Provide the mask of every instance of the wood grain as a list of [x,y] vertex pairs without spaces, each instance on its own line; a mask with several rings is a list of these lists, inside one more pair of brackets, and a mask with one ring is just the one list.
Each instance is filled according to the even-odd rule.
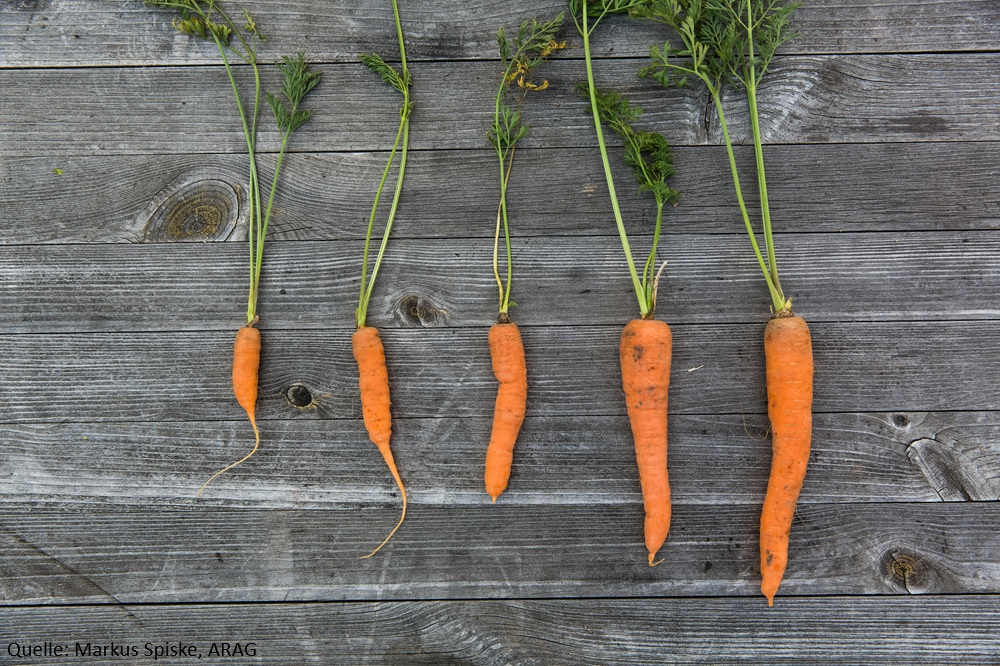
[[[776,145],[766,148],[772,218],[779,231],[940,231],[1000,228],[995,145],[985,142]],[[215,192],[222,181],[234,192],[246,191],[246,157],[235,154],[19,158],[0,160],[0,218],[17,223],[0,225],[0,244],[145,241],[153,220],[177,209],[208,186]],[[307,153],[289,155],[268,237],[275,240],[342,240],[363,238],[374,192],[386,154],[376,153]],[[510,180],[512,226],[515,239],[531,236],[613,235],[614,224],[598,152],[590,148],[560,149],[520,149]],[[434,150],[412,154],[393,239],[491,237],[496,212],[497,170],[494,154],[487,151]],[[665,215],[666,233],[743,233],[722,147],[676,147],[676,175],[670,183],[683,194],[681,203]],[[611,152],[624,218],[638,230],[652,227],[654,211],[650,196],[636,196],[632,178],[620,161],[620,149],[612,145]],[[192,236],[189,240],[241,240],[243,233]],[[736,147],[742,168],[752,169],[752,148]],[[262,158],[264,172],[270,172],[274,160]],[[751,206],[757,195],[748,191]]]
[[[469,663],[504,666],[508,664],[606,664],[610,650],[619,664],[646,664],[660,661],[665,653],[677,664],[742,664],[749,659],[776,664],[794,663],[910,666],[914,664],[994,664],[998,653],[996,638],[1000,598],[984,595],[965,598],[934,596],[881,598],[863,597],[785,598],[765,613],[756,599],[609,599],[329,603],[144,605],[73,607],[0,608],[0,619],[20,643],[54,642],[107,644],[112,640],[144,649],[145,642],[176,644],[179,635],[197,646],[206,659],[213,643],[251,641],[257,656],[245,658],[239,663],[293,665],[312,663],[372,664],[414,664]],[[91,658],[88,664],[120,664],[117,658]],[[197,659],[175,659],[168,663],[197,664]],[[37,658],[32,663],[63,663],[54,659]]]
[[[38,67],[94,65],[115,66],[216,63],[214,46],[178,35],[169,24],[174,13],[154,9],[126,0],[19,0],[0,5],[0,67]],[[901,4],[890,0],[873,0],[862,5],[846,0],[818,0],[804,4],[794,15],[794,27],[800,36],[783,48],[788,53],[850,53],[939,52],[996,50],[1000,44],[1000,10],[990,0],[944,0]],[[311,57],[323,61],[355,61],[360,53],[376,51],[394,54],[395,37],[390,9],[378,0],[335,0],[325,3],[289,0],[276,10],[265,0],[247,0],[239,5],[248,8],[268,37],[263,53],[268,61],[306,46]],[[542,0],[513,4],[492,0],[471,6],[458,0],[442,0],[432,3],[409,2],[401,6],[406,32],[408,56],[412,61],[474,59],[495,56],[494,31],[503,26],[513,30],[525,18],[552,16],[565,9],[565,2]],[[646,56],[649,44],[663,42],[666,32],[658,26],[612,16],[594,41],[595,52],[603,56]],[[574,42],[575,48],[561,57],[581,57],[580,41],[569,19],[562,35]]]
[[[239,320],[247,294],[244,243],[155,243],[151,244],[81,246],[47,245],[0,251],[0,297],[10,304],[0,311],[0,333],[187,331],[229,331]],[[1000,317],[992,296],[1000,290],[1000,241],[989,232],[778,234],[776,238],[786,293],[811,323],[846,321],[986,320]],[[639,311],[618,238],[606,237],[514,239],[514,319],[527,326],[623,325]],[[371,318],[384,326],[404,328],[486,327],[496,319],[498,298],[490,264],[492,239],[451,239],[442,241],[393,240],[370,309]],[[745,236],[669,234],[661,242],[658,262],[667,261],[656,315],[672,324],[758,322],[768,317],[767,291]],[[270,242],[259,300],[265,329],[326,329],[347,324],[357,301],[361,242]],[[650,239],[635,233],[631,244],[641,268]]]
[[[162,508],[153,503],[125,510],[97,505],[53,508],[8,500],[0,509],[0,538],[6,555],[0,566],[0,596],[8,603],[133,603],[503,598],[695,596],[759,596],[758,505],[681,505],[675,508],[661,566],[648,567],[642,542],[642,512],[639,505],[489,505],[487,499],[480,507],[414,504],[400,530],[375,559],[360,559],[398,519],[398,498],[312,510],[268,510],[220,507],[192,500],[189,508]],[[960,594],[1000,592],[1000,567],[994,555],[1000,544],[1000,518],[973,503],[918,503],[803,505],[798,508],[792,531],[789,565],[776,606],[783,598],[832,594]]]
[[[997,141],[1000,112],[991,91],[1000,85],[1000,54],[971,54],[864,56],[794,56],[776,61],[758,94],[764,143],[772,144]],[[0,154],[7,156],[45,156],[244,152],[245,142],[223,67],[184,67],[0,70],[0,87],[7,91],[7,101],[0,116]],[[360,64],[326,64],[323,81],[310,95],[309,106],[317,112],[296,134],[289,148],[292,152],[388,150],[398,118],[398,95]],[[494,62],[415,62],[411,147],[418,150],[482,149],[498,75]],[[720,145],[723,137],[701,89],[664,90],[657,82],[635,76],[643,59],[618,59],[603,62],[595,71],[598,87],[617,87],[646,110],[644,125],[662,132],[673,145]],[[597,145],[585,101],[572,87],[586,77],[581,61],[550,62],[545,73],[553,86],[529,101],[533,130],[523,143],[527,147],[572,147]],[[744,97],[727,94],[725,108],[734,143],[749,140]],[[276,151],[277,134],[268,118],[258,142],[260,151]],[[273,67],[264,73],[265,89],[277,88]],[[252,83],[248,70],[237,75],[248,85]],[[127,122],[131,118],[156,118],[156,122]]]
[[[146,505],[188,507],[196,490],[211,473],[241,456],[253,442],[247,423],[235,420],[146,423],[110,422],[5,425],[10,443],[0,451],[0,469],[5,471],[0,493],[8,502],[30,500],[44,507],[99,504],[138,509]],[[994,412],[816,414],[811,461],[800,504],[966,501],[1000,500],[1000,415]],[[262,449],[253,459],[214,481],[201,503],[253,509],[314,509],[361,502],[388,502],[394,487],[380,457],[357,419],[311,419],[329,398],[300,385],[286,395],[285,419],[268,421],[262,428]],[[641,502],[628,423],[624,416],[537,416],[530,413],[518,441],[510,486],[501,505],[640,507]],[[670,475],[674,505],[760,505],[769,475],[767,421],[763,415],[670,415]],[[394,447],[413,505],[431,504],[462,505],[478,511],[487,503],[482,477],[490,417],[433,419],[395,418]]]

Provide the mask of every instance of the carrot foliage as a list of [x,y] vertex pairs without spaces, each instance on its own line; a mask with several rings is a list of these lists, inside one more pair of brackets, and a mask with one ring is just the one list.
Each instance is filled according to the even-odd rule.
[[[245,11],[241,13],[243,25],[238,25],[216,0],[146,0],[146,4],[161,8],[178,10],[179,16],[172,21],[174,28],[185,35],[214,42],[222,59],[234,95],[246,142],[250,165],[250,181],[248,189],[249,210],[250,282],[246,320],[249,326],[257,320],[257,304],[265,238],[284,156],[290,135],[311,117],[311,111],[301,107],[304,97],[319,83],[321,72],[311,70],[302,53],[294,57],[287,56],[277,65],[284,79],[279,95],[262,92],[258,55],[259,44],[266,40],[252,16]],[[258,122],[262,97],[271,106],[280,135],[280,145],[266,206],[262,205],[257,145]],[[253,105],[245,104],[233,74],[229,54],[234,55],[252,69],[254,80]]]
[[[590,37],[597,24],[608,14],[639,11],[643,5],[643,0],[569,0],[570,13],[578,30],[583,38],[587,81],[579,85],[578,90],[589,99],[614,215],[642,317],[651,318],[655,305],[655,287],[654,268],[661,229],[663,209],[666,204],[675,205],[680,194],[665,183],[674,173],[672,153],[666,139],[658,133],[636,129],[633,124],[642,116],[642,108],[630,104],[628,98],[615,91],[599,91],[594,82],[590,41]],[[656,200],[657,213],[652,245],[640,278],[628,239],[618,200],[602,125],[607,126],[624,141],[624,162],[631,167],[641,190],[651,192]]]
[[[369,219],[363,253],[359,301],[356,313],[356,324],[359,329],[365,326],[367,311],[376,277],[385,252],[400,198],[408,153],[409,123],[412,110],[410,91],[412,80],[407,64],[401,21],[397,1],[392,1],[400,58],[400,68],[396,68],[376,53],[361,55],[361,62],[380,77],[388,85],[401,94],[403,98],[399,113],[400,121],[391,151],[377,188]],[[371,240],[380,199],[398,154],[399,161],[394,192],[376,258],[369,274],[369,257]]]
[[[528,91],[539,91],[548,88],[548,80],[532,81],[531,74],[555,51],[565,47],[565,42],[557,42],[555,38],[565,16],[561,13],[551,20],[543,23],[534,18],[524,21],[512,37],[502,28],[496,34],[503,73],[495,99],[495,108],[487,139],[495,149],[499,163],[500,181],[500,196],[494,240],[493,268],[499,291],[499,305],[500,319],[505,322],[510,304],[510,291],[513,272],[507,201],[507,185],[517,143],[528,134],[529,129],[522,119],[521,105]],[[502,228],[506,249],[506,285],[501,278],[499,268],[499,242]]]
[[[630,9],[631,16],[652,20],[671,27],[683,46],[674,49],[668,41],[663,47],[651,47],[651,64],[641,71],[640,75],[653,77],[666,87],[685,86],[692,77],[700,80],[712,96],[722,129],[739,206],[751,244],[770,291],[775,313],[791,311],[791,301],[785,298],[780,284],[773,240],[757,102],[757,90],[779,47],[795,36],[789,29],[789,17],[799,4],[780,0],[646,0]],[[762,253],[744,199],[731,140],[721,100],[722,91],[726,84],[744,90],[747,96],[754,148],[766,259]]]

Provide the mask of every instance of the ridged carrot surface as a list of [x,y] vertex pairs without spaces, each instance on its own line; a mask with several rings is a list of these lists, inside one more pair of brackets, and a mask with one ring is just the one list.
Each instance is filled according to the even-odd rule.
[[401,492],[403,505],[402,514],[397,524],[381,544],[366,557],[371,557],[392,537],[401,525],[406,514],[406,492],[390,448],[391,421],[389,383],[384,350],[377,328],[366,326],[356,330],[352,338],[352,348],[359,371],[359,384],[364,423],[371,439],[382,455]]
[[787,563],[790,530],[795,508],[802,487],[810,452],[812,417],[811,411],[812,397],[813,363],[810,332],[806,323],[800,316],[772,318],[766,327],[764,337],[768,399],[768,413],[771,424],[772,448],[772,465],[760,523],[761,592],[767,597],[770,606],[781,582]]
[[493,502],[506,489],[511,471],[514,447],[525,415],[527,392],[527,377],[524,348],[518,327],[512,323],[499,323],[492,326],[489,332],[489,341],[494,375],[500,384],[496,401],[491,437],[487,451],[485,469],[485,487]]
[[668,536],[671,515],[670,492],[667,467],[667,419],[672,343],[670,327],[662,321],[647,319],[637,319],[629,322],[622,332],[620,347],[620,359],[627,410],[632,430],[645,510],[644,533],[649,565],[654,566],[654,558]]

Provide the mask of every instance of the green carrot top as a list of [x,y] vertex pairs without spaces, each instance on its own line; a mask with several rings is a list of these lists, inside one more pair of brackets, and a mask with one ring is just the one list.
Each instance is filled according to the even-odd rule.
[[[792,302],[785,297],[780,284],[774,247],[764,164],[757,100],[757,89],[780,46],[795,36],[789,29],[789,16],[800,4],[778,0],[646,0],[629,11],[633,16],[652,20],[670,26],[681,40],[682,48],[672,48],[668,42],[661,48],[651,47],[651,64],[640,73],[655,78],[667,87],[686,85],[690,77],[700,79],[711,94],[719,117],[741,214],[756,257],[769,289],[775,314],[789,314]],[[746,90],[754,145],[766,261],[761,251],[745,203],[731,140],[721,100],[721,91],[726,84]]]

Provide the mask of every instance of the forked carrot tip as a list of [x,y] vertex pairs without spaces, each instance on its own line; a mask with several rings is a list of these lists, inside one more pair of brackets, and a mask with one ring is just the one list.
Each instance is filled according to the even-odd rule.
[[660,558],[662,559],[654,561],[654,559],[656,552],[651,552],[648,557],[648,563],[650,567],[654,567],[663,562],[665,558]]

